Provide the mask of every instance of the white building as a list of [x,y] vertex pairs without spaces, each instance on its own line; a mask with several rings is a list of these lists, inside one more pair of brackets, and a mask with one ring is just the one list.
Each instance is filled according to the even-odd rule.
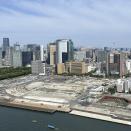
[[117,82],[117,92],[122,93],[130,93],[131,91],[131,79],[118,79]]
[[126,60],[126,64],[127,72],[130,73],[131,73],[131,60],[129,59],[130,60]]
[[96,68],[96,67],[92,65],[88,65],[88,72],[94,71]]
[[128,91],[131,92],[131,79],[128,79],[127,81]]
[[65,39],[61,40],[57,40],[56,43],[56,63],[60,63],[58,64],[63,63],[63,59],[62,56],[64,52],[66,55],[67,51],[67,44],[68,40],[63,40]]
[[118,79],[117,82],[117,92],[121,93],[125,92],[125,81],[121,79]]

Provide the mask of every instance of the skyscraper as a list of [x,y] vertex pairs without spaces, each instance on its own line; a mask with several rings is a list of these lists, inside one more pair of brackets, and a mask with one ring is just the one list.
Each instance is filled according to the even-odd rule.
[[125,75],[126,75],[127,71],[126,70],[126,55],[123,53],[108,53],[107,58],[107,63],[106,61],[107,65],[107,75],[119,75],[121,77]]
[[15,67],[21,67],[22,65],[22,53],[20,47],[20,45],[16,44],[14,45],[13,54],[13,67],[17,68]]
[[33,52],[29,51],[23,51],[22,54],[22,66],[32,65],[31,64],[32,59],[33,61]]
[[0,68],[2,65],[2,48],[0,48]]
[[68,40],[67,43],[67,47],[68,57],[68,61],[70,61],[74,60],[74,45],[72,41],[73,40]]
[[42,44],[40,47],[40,53],[41,61],[44,61],[44,48]]
[[36,44],[28,44],[27,46],[27,50],[33,52],[33,60],[35,61],[36,60],[40,60],[41,58],[40,50],[40,46]]
[[56,64],[56,43],[50,43],[48,46],[48,56],[49,60],[48,60],[50,64],[51,66],[52,64],[52,66]]
[[5,65],[8,66],[13,66],[13,47],[9,47],[7,48],[6,48],[5,61]]
[[3,51],[7,51],[6,50],[9,46],[9,38],[3,38]]
[[65,39],[61,39],[63,40],[57,40],[56,43],[56,63],[65,63],[66,61],[70,61],[74,59],[74,51],[73,42],[71,40]]

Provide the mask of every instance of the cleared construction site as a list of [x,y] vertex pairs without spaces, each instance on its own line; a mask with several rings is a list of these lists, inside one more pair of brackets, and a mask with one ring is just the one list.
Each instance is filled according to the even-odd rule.
[[24,77],[20,77],[12,79],[0,81],[0,104],[6,106],[16,107],[34,110],[50,112],[60,111],[65,112],[69,112],[72,114],[78,115],[76,113],[77,111],[79,115],[84,113],[80,113],[80,112],[84,112],[97,114],[96,117],[100,115],[103,116],[104,120],[106,119],[104,116],[108,116],[110,121],[114,119],[114,122],[118,121],[116,119],[124,121],[125,122],[121,122],[121,123],[130,125],[131,117],[131,106],[130,99],[128,102],[128,98],[122,99],[115,99],[119,96],[117,94],[113,96],[108,93],[108,89],[109,87],[113,87],[116,82],[116,80],[110,79],[100,79],[88,77],[72,76],[74,77],[68,76],[41,76],[29,75]]

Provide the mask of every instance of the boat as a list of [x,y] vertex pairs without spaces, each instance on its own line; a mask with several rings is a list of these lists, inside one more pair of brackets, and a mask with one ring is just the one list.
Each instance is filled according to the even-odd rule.
[[56,129],[55,126],[54,126],[50,124],[48,124],[48,128],[52,129]]
[[32,120],[33,123],[36,123],[38,121],[36,120]]

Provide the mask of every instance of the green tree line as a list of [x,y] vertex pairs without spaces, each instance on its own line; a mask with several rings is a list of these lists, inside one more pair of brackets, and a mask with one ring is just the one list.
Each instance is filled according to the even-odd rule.
[[14,68],[10,67],[8,68],[0,68],[0,80],[2,80],[16,77],[26,75],[31,74],[31,68],[26,67],[22,67]]

